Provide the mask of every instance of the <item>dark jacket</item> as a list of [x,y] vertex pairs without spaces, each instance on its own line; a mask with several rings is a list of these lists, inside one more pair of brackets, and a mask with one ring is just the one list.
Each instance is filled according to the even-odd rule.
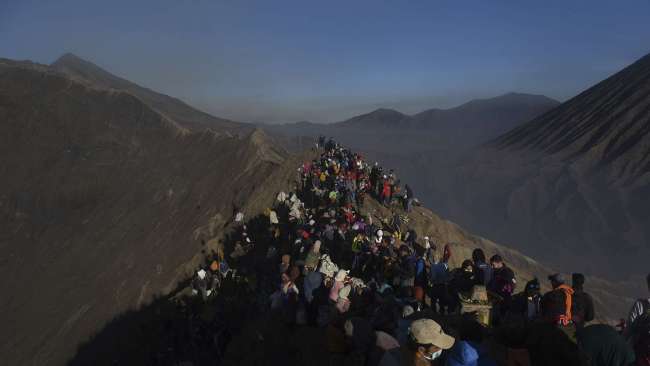
[[563,286],[548,292],[542,297],[541,306],[541,312],[543,317],[548,320],[554,322],[558,322],[561,318],[567,314],[567,302],[572,302],[572,299],[567,299],[567,295],[572,297],[573,290],[567,286],[563,285]]
[[510,298],[514,290],[515,286],[515,277],[514,273],[511,269],[504,265],[503,267],[494,270],[491,281],[489,283],[488,287],[489,289],[503,298]]
[[493,271],[492,267],[489,264],[481,262],[483,263],[475,263],[474,270],[474,274],[475,284],[480,285],[488,286],[488,285],[492,279]]
[[460,293],[458,292],[466,293],[470,292],[475,284],[474,275],[472,272],[467,272],[460,268],[455,268],[451,273],[451,278],[450,285],[453,292]]
[[410,186],[408,185],[406,185],[405,188],[406,194],[408,199],[413,199],[413,192]]
[[582,361],[576,344],[558,327],[553,324],[545,322],[532,322],[527,328],[524,344],[529,353],[532,366],[579,365],[585,365]]
[[575,292],[573,296],[572,309],[573,319],[576,324],[583,324],[590,321],[594,319],[594,306],[592,297],[581,289],[575,288]]
[[400,258],[399,272],[401,279],[404,280],[414,278],[416,274],[416,263],[414,259],[410,256],[405,256]]
[[512,297],[512,301],[510,307],[510,312],[515,315],[520,316],[524,319],[530,320],[535,319],[539,317],[540,313],[541,296],[537,294],[529,298],[528,294],[524,291],[516,294]]
[[588,326],[578,330],[577,335],[578,345],[590,362],[590,366],[626,366],[634,364],[635,357],[634,352],[628,343],[619,335],[615,329],[610,326],[602,324],[597,324]]

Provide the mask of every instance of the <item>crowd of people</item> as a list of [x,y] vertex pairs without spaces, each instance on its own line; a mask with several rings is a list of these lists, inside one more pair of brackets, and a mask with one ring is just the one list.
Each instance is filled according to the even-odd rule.
[[[425,233],[419,233],[409,225],[409,214],[418,203],[410,186],[403,185],[393,170],[386,171],[377,163],[369,163],[360,155],[322,137],[317,142],[318,157],[300,166],[298,183],[294,192],[279,192],[272,207],[262,216],[246,221],[242,212],[235,215],[236,228],[224,252],[215,254],[208,266],[197,271],[191,287],[195,296],[205,301],[221,295],[223,282],[236,280],[250,285],[258,312],[276,314],[289,328],[312,327],[323,331],[329,364],[365,365],[650,365],[649,347],[650,299],[638,300],[625,326],[618,329],[602,324],[588,324],[596,318],[592,297],[584,290],[585,276],[574,272],[570,283],[559,273],[549,276],[551,290],[542,294],[540,280],[532,279],[517,293],[517,276],[499,254],[488,256],[479,247],[457,268],[449,268],[453,254],[450,246],[433,240]],[[385,207],[386,217],[369,208],[368,196]]]

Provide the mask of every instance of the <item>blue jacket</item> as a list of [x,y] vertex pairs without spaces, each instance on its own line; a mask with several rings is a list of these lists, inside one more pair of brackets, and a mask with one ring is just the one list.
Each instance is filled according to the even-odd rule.
[[321,286],[323,280],[323,276],[319,271],[315,271],[309,273],[306,277],[303,284],[304,294],[306,300],[310,303],[313,299],[313,291]]
[[457,341],[448,353],[445,366],[497,366],[496,362],[490,358],[482,348],[481,346],[472,342],[462,341]]
[[441,284],[448,283],[449,279],[449,268],[447,263],[443,262],[439,262],[431,265],[430,275],[430,279],[433,284]]

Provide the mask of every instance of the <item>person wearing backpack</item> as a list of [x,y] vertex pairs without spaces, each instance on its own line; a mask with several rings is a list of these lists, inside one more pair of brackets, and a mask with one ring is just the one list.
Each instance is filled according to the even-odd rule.
[[491,292],[499,296],[499,300],[493,303],[494,324],[498,324],[506,314],[510,307],[513,293],[516,285],[515,274],[505,263],[500,255],[493,255],[490,259],[490,263],[492,270],[492,278],[488,284],[487,289]]
[[[625,336],[633,347],[635,351],[637,361],[636,362],[636,366],[650,366],[650,297],[637,300],[631,310],[628,318],[627,327],[624,334]],[[646,280],[649,292],[650,292],[650,274],[648,274]]]
[[572,310],[573,320],[576,325],[576,327],[581,328],[588,322],[592,321],[594,318],[594,307],[593,300],[590,294],[586,293],[583,289],[585,277],[582,273],[572,273],[572,287],[574,291],[572,306],[573,306]]
[[487,287],[492,279],[493,271],[491,266],[486,263],[486,258],[485,254],[482,249],[478,248],[472,252],[472,259],[474,266],[473,272],[475,281],[477,285],[482,285]]
[[410,253],[409,249],[406,245],[402,245],[399,249],[399,254],[398,271],[400,282],[400,287],[403,295],[410,298],[413,294],[413,290],[416,273],[416,258]]
[[551,283],[553,290],[548,292],[543,296],[540,304],[542,317],[545,321],[553,324],[560,329],[575,343],[575,332],[576,330],[572,315],[572,306],[574,290],[569,286],[565,284],[565,280],[562,274],[556,273],[548,277]]
[[414,286],[414,296],[416,300],[421,304],[425,304],[425,289],[427,288],[428,282],[426,257],[426,251],[417,246],[416,251],[415,275]]
[[535,278],[527,282],[524,291],[513,295],[510,310],[509,308],[510,314],[526,321],[536,320],[540,314],[540,303],[541,303],[540,286],[539,279]]
[[511,298],[516,286],[516,281],[514,272],[507,266],[500,255],[495,255],[491,257],[490,262],[493,272],[492,278],[488,285],[488,289],[501,296],[504,300],[509,301]]
[[[438,253],[434,254],[434,262],[431,266],[429,275],[430,287],[430,291],[429,295],[431,299],[431,306],[433,310],[442,315],[448,313],[452,304],[449,294],[449,286],[450,276],[448,260],[449,262],[449,256],[444,253],[449,253],[449,248],[446,244],[441,257]],[[436,311],[436,303],[438,307]]]

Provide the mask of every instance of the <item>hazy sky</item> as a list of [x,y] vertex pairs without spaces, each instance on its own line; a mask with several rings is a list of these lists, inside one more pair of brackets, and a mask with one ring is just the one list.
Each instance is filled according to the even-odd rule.
[[448,107],[476,97],[489,97],[511,91],[544,94],[562,101],[621,68],[650,51],[650,0],[521,1],[349,0],[292,1],[274,0],[149,0],[58,0],[54,1],[0,0],[0,56],[49,63],[68,50],[138,84],[178,97],[219,116],[246,121],[288,122],[306,120],[320,122],[341,120],[378,107],[392,107],[410,113],[433,107]]

